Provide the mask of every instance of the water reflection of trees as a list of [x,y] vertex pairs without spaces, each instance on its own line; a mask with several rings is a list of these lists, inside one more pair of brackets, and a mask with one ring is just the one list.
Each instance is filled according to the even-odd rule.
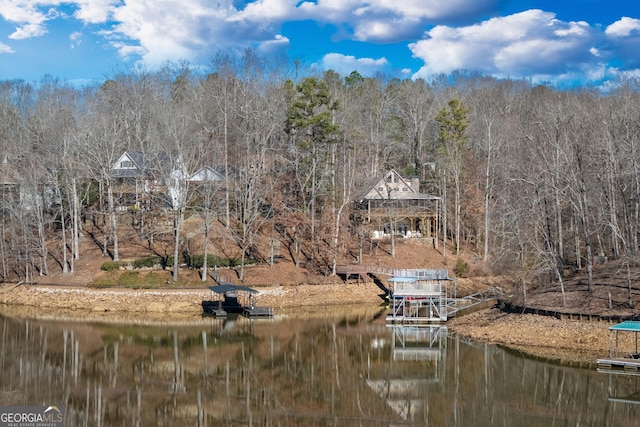
[[146,327],[130,325],[88,325],[2,319],[0,366],[2,370],[0,404],[62,404],[67,408],[68,426],[223,425],[400,425],[405,424],[451,426],[488,425],[592,425],[613,426],[638,421],[640,406],[631,402],[640,391],[639,377],[611,377],[594,371],[542,363],[495,347],[437,335],[432,331],[388,328],[368,314],[338,318],[316,318],[263,321],[205,319],[189,327]]

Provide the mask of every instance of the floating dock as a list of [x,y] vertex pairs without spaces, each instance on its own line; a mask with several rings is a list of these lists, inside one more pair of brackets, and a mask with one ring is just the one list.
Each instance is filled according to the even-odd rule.
[[610,373],[626,373],[640,375],[640,360],[636,360],[624,358],[611,358],[607,359],[597,359],[597,369],[599,372]]
[[267,307],[259,306],[255,306],[253,307],[244,307],[242,314],[246,317],[252,318],[257,317],[269,318],[273,317],[273,309]]
[[215,301],[202,301],[203,313],[211,315],[215,317],[226,317],[228,313],[224,309],[222,304],[222,300]]
[[[244,286],[235,285],[231,283],[224,283],[219,285],[209,287],[213,294],[217,294],[219,298],[206,301],[202,301],[203,313],[217,317],[225,317],[230,313],[239,313],[246,317],[252,318],[256,317],[263,318],[269,318],[273,317],[273,309],[266,307],[256,306],[254,302],[255,295],[259,293],[257,290]],[[247,293],[249,296],[249,304],[245,306],[240,303],[238,297],[242,293]],[[224,299],[219,299],[221,295]]]

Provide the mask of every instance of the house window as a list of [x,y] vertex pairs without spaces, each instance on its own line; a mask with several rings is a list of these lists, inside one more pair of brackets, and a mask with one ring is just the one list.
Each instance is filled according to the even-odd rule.
[[123,169],[130,169],[134,168],[133,162],[129,160],[125,160],[120,163],[120,168]]
[[402,190],[403,192],[407,192],[408,190],[408,188],[407,187],[403,187]]

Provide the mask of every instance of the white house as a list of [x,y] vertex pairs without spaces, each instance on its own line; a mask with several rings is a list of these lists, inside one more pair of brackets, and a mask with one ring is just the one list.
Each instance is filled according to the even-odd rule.
[[206,165],[191,175],[188,179],[189,182],[198,183],[204,183],[219,182],[224,180],[224,176],[210,166]]

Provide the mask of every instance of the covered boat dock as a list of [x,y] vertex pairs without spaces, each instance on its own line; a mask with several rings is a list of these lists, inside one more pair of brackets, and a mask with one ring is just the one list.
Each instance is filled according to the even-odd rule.
[[[640,357],[638,335],[640,332],[640,321],[625,321],[609,327],[609,358],[597,360],[598,371],[603,372],[611,372],[618,373],[622,372],[629,373],[638,373],[640,370]],[[620,333],[633,334],[635,339],[635,347],[631,350],[627,349],[622,352],[620,348]]]
[[[271,308],[258,306],[255,303],[255,298],[259,291],[246,286],[237,285],[230,283],[223,283],[219,285],[208,287],[218,298],[207,301],[202,301],[202,305],[204,313],[218,317],[225,317],[230,313],[238,313],[250,318],[257,317],[273,317],[273,311]],[[239,296],[244,293],[248,296],[248,303],[244,305],[240,303]]]

